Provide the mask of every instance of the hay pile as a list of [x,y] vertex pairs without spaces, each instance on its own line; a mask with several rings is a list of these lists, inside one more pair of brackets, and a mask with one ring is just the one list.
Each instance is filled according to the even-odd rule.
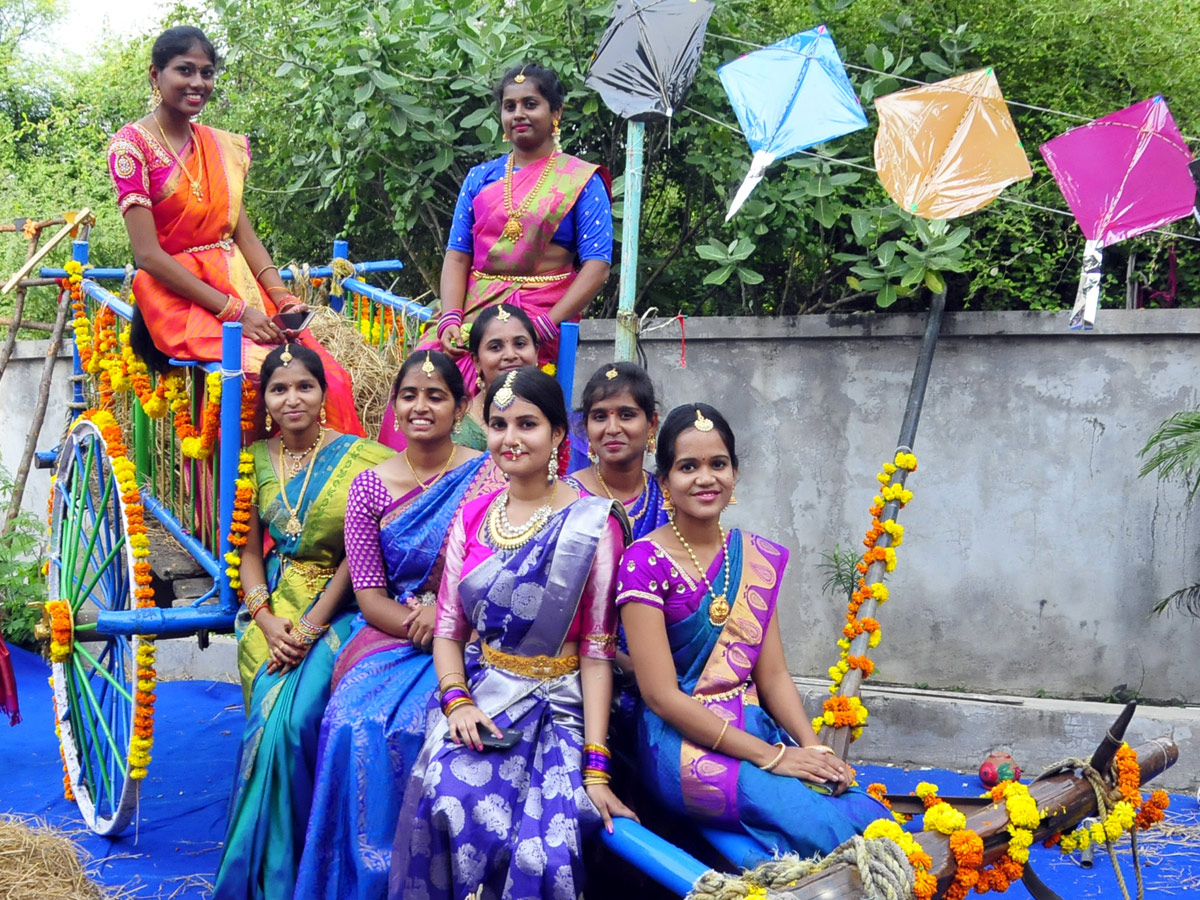
[[0,815],[0,900],[113,900],[122,893],[106,890],[88,878],[80,858],[83,852],[64,832],[55,829],[36,819],[24,820],[10,815]]
[[354,324],[345,317],[327,307],[317,307],[309,329],[320,343],[350,374],[359,418],[368,437],[377,438],[387,405],[392,382],[399,367],[399,359],[394,345],[379,347],[368,344]]

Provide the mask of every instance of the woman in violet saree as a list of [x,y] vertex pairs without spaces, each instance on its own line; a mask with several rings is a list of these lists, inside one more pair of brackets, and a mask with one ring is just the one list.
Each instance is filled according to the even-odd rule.
[[560,152],[557,141],[566,90],[553,71],[532,63],[506,71],[496,90],[504,139],[512,142],[513,152],[471,168],[457,200],[441,276],[442,311],[437,328],[438,345],[460,364],[469,391],[476,392],[474,364],[467,352],[463,329],[483,308],[500,302],[523,309],[535,325],[539,339],[539,365],[557,360],[560,323],[577,320],[608,278],[612,254],[611,178],[605,168]]
[[349,493],[345,530],[349,571],[361,613],[333,671],[333,693],[322,721],[311,816],[295,892],[296,900],[376,900],[386,895],[392,846],[405,783],[424,739],[426,706],[437,685],[429,649],[436,614],[432,602],[441,580],[443,551],[452,518],[465,502],[503,488],[503,479],[489,457],[451,442],[452,432],[465,410],[467,399],[458,368],[441,352],[417,351],[402,365],[394,386],[392,407],[408,441],[406,451],[356,476]]
[[794,852],[803,857],[827,853],[887,812],[881,804],[850,784],[854,772],[816,738],[787,668],[776,612],[779,588],[788,557],[786,548],[755,535],[722,528],[719,514],[731,500],[738,467],[733,434],[721,414],[706,404],[688,404],[670,412],[660,433],[656,461],[667,502],[673,506],[673,521],[627,548],[618,576],[618,599],[641,695],[638,747],[640,768],[646,787],[665,807],[706,826],[750,835],[766,852]]
[[[613,815],[631,815],[608,788],[606,740],[616,622],[612,599],[616,562],[624,542],[624,528],[610,500],[580,496],[554,476],[566,432],[566,409],[556,382],[534,368],[514,370],[488,390],[484,405],[491,454],[510,481],[507,490],[467,503],[454,518],[437,605],[434,654],[441,700],[430,704],[426,738],[408,784],[394,842],[389,892],[392,900],[518,900],[522,898],[576,899],[583,890],[582,843],[601,822],[610,828]],[[484,749],[494,738],[512,739],[511,745]],[[467,645],[473,629],[480,637]]]
[[[246,215],[242,199],[251,157],[246,137],[191,122],[204,107],[213,89],[217,59],[213,45],[198,28],[178,27],[167,30],[155,41],[149,75],[153,87],[150,114],[119,129],[109,145],[109,165],[138,270],[132,286],[137,300],[131,338],[132,348],[156,370],[165,371],[169,359],[220,360],[222,322],[241,321],[243,328],[243,369],[255,378],[268,352],[286,338],[270,317],[281,310],[303,311],[303,303],[289,292]],[[346,434],[364,434],[354,407],[350,377],[306,330],[298,341],[321,354],[330,387],[329,422],[331,427]]]
[[[280,900],[291,898],[310,808],[321,717],[328,699],[334,662],[350,631],[354,614],[344,550],[344,520],[349,487],[357,475],[393,454],[376,443],[332,431],[322,424],[325,394],[320,356],[304,347],[286,344],[269,353],[263,365],[265,411],[281,425],[280,439],[255,442],[239,478],[252,482],[252,502],[240,569],[246,607],[239,616],[239,668],[248,702],[248,718],[242,741],[223,854],[214,889],[215,900]],[[264,555],[265,533],[270,537],[271,547]]]

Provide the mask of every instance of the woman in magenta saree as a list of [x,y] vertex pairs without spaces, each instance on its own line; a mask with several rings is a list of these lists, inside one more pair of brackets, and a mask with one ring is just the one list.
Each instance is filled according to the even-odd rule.
[[461,189],[454,214],[439,286],[443,310],[437,325],[438,345],[458,362],[470,392],[477,390],[475,368],[467,351],[462,329],[483,309],[500,302],[523,309],[533,321],[539,337],[539,365],[557,360],[560,323],[577,320],[608,278],[612,255],[611,178],[605,168],[560,152],[556,144],[566,91],[555,74],[542,66],[528,64],[508,70],[496,91],[504,137],[512,142],[513,152],[472,168]]
[[[887,812],[881,804],[850,784],[854,773],[826,747],[818,743],[786,666],[777,616],[779,590],[789,554],[786,548],[756,535],[720,528],[719,515],[731,496],[737,465],[732,433],[718,411],[701,403],[672,410],[659,434],[658,475],[674,511],[674,521],[629,546],[620,565],[617,596],[642,699],[637,743],[640,774],[648,790],[666,807],[701,825],[751,836],[769,857],[774,852],[827,853]],[[698,559],[712,559],[703,569]]]

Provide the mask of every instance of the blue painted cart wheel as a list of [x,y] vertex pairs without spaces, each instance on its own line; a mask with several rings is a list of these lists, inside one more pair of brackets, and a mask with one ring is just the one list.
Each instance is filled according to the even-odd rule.
[[129,753],[134,724],[134,698],[137,687],[136,651],[142,636],[102,635],[94,628],[98,611],[131,609],[134,604],[134,561],[128,541],[125,506],[100,430],[90,420],[76,422],[59,452],[51,500],[51,535],[48,571],[48,599],[65,601],[71,609],[73,629],[66,659],[52,664],[58,728],[67,775],[83,818],[95,833],[114,836],[128,825],[138,802],[140,780],[130,779]]

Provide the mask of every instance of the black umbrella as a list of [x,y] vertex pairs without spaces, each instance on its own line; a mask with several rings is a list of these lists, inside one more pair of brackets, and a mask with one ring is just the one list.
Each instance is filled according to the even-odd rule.
[[698,70],[706,27],[714,7],[712,0],[618,0],[613,16],[593,57],[586,84],[598,92],[608,107],[620,117],[637,121],[645,121],[672,116],[681,106]]

